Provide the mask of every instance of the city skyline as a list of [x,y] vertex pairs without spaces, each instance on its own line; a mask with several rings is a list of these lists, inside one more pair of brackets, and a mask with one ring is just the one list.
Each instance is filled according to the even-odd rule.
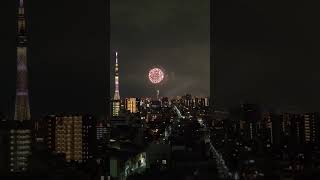
[[[108,79],[105,78],[108,71],[106,59],[107,54],[105,41],[99,37],[105,36],[107,27],[104,24],[106,17],[105,13],[106,9],[102,4],[87,4],[84,2],[76,3],[76,5],[72,2],[55,2],[45,10],[40,8],[46,4],[45,2],[35,3],[31,1],[25,1],[27,16],[26,18],[29,23],[28,29],[30,40],[30,53],[27,54],[29,60],[28,65],[29,71],[30,106],[36,117],[51,112],[89,112],[101,114],[105,112],[108,88],[107,83],[112,82],[113,76]],[[12,52],[13,38],[9,34],[13,35],[10,29],[16,27],[16,23],[10,15],[14,14],[16,6],[16,2],[7,2],[6,7],[8,27],[3,31],[8,34],[1,45],[5,51],[2,57],[6,57],[2,67],[12,67],[15,56]],[[161,63],[158,63],[165,67],[171,78],[171,84],[169,89],[172,94],[160,94],[161,96],[172,95],[181,95],[187,93],[196,94],[189,90],[184,93],[180,93],[189,87],[194,82],[190,80],[193,76],[185,77],[176,71],[174,66],[171,67]],[[6,74],[6,86],[1,94],[4,100],[0,105],[1,111],[10,116],[13,114],[13,96],[12,88],[16,88],[13,82],[15,68],[6,68],[1,72]],[[139,94],[128,92],[127,89],[132,89],[136,87],[147,89],[148,84],[130,84],[127,77],[125,77],[122,84],[129,85],[124,88],[123,94],[127,97],[139,96]],[[185,49],[177,47],[167,47],[168,53],[176,57],[184,54]],[[159,52],[149,49],[145,49],[145,54],[149,60],[151,56],[156,57]],[[122,47],[121,50],[125,66],[132,66],[129,59],[124,57],[127,49]],[[186,85],[180,91],[172,87],[179,82],[183,82]],[[208,82],[202,84],[209,87],[209,67],[207,64],[205,75]],[[209,40],[207,40],[207,63],[209,63]],[[67,12],[74,5],[78,7],[76,12]],[[144,83],[147,81],[145,74],[138,78]],[[91,24],[93,28],[79,28],[85,24]],[[193,3],[184,9],[180,13],[186,13]],[[93,46],[81,46],[84,42],[87,44],[93,43]],[[56,14],[56,9],[61,9],[62,14]],[[82,17],[74,16],[74,14],[82,14],[86,12]],[[204,88],[206,92],[201,94],[209,94],[209,89]],[[171,29],[171,35],[179,33]],[[209,38],[209,29],[206,28],[207,36]],[[207,7],[207,13],[209,16],[209,7]],[[205,26],[209,26],[209,21],[207,21]],[[187,61],[192,64],[192,58]],[[113,9],[119,8],[115,4]],[[149,96],[143,93],[140,96]],[[180,24],[186,26],[187,22]],[[185,78],[179,80],[179,76]],[[111,26],[118,28],[115,24]],[[199,74],[204,72],[198,70]],[[166,61],[173,61],[171,58]],[[150,90],[146,92],[154,93]],[[168,35],[167,39],[172,38]],[[187,21],[188,17],[183,19]],[[190,50],[189,46],[186,50]],[[136,76],[133,80],[137,80]],[[82,37],[81,40],[77,37]]]
[[[299,109],[309,111],[317,111],[318,91],[317,83],[319,75],[315,68],[317,64],[313,59],[318,58],[313,47],[318,36],[313,31],[311,11],[306,12],[307,7],[313,9],[308,5],[297,12],[293,9],[298,9],[298,5],[293,3],[289,14],[294,16],[302,13],[305,20],[291,18],[282,11],[286,4],[280,3],[278,7],[273,7],[266,3],[254,3],[250,1],[241,4],[235,1],[231,1],[231,6],[222,2],[217,2],[213,14],[217,14],[214,24],[217,37],[215,43],[214,57],[216,65],[213,90],[217,104],[223,106],[231,106],[247,100],[285,109]],[[27,0],[30,44],[28,57],[29,61],[29,74],[30,104],[36,113],[78,111],[90,112],[102,114],[105,110],[105,98],[110,80],[106,79],[106,74],[111,74],[106,71],[106,43],[105,38],[100,38],[106,35],[106,7],[104,3],[78,2],[72,0],[51,2],[52,6],[46,7],[47,1],[35,2]],[[131,7],[126,5],[127,1],[113,1],[114,12],[118,18],[113,22],[113,27],[120,31],[126,29],[130,30],[122,37],[114,35],[119,41],[109,49],[120,48],[123,60],[128,60],[126,71],[137,61],[131,58],[159,59],[159,49],[165,49],[163,37],[154,40],[159,46],[151,47],[147,53],[136,51],[139,34],[143,34],[150,28],[157,29],[150,18],[155,18],[160,24],[171,18],[159,16],[157,10],[143,22],[131,21],[132,28],[127,27],[119,20],[138,19],[144,17],[143,13],[127,18],[122,13]],[[6,35],[0,43],[0,47],[4,51],[1,55],[1,81],[5,84],[2,89],[0,108],[6,114],[14,114],[14,105],[16,66],[15,38],[16,20],[16,1],[5,1],[1,15],[6,26],[1,29],[1,33]],[[142,79],[150,66],[159,65],[150,61],[142,64],[142,74],[137,77],[133,76],[126,82],[124,77],[122,84],[130,86],[130,82]],[[175,44],[170,44],[170,58],[160,58],[164,61],[173,61],[178,54],[184,52]],[[149,3],[131,2],[132,7],[139,7],[147,10],[143,5],[153,7]],[[158,62],[172,75],[180,74],[164,63]],[[176,9],[178,2],[171,1],[172,5],[164,3],[162,7]],[[132,43],[125,47],[119,45],[130,38]],[[132,92],[123,91],[125,96],[139,96]],[[269,8],[275,10],[273,16],[267,16]],[[303,34],[303,38],[299,36],[295,41],[291,41],[296,34]],[[172,13],[169,17],[175,17],[172,21],[178,21],[176,14]],[[174,33],[173,27],[162,33]],[[187,33],[178,37],[188,38],[190,34]],[[187,76],[180,82],[186,82],[191,78]],[[134,87],[146,87],[143,82]],[[148,38],[157,37],[158,34],[150,34]],[[305,65],[299,63],[298,59],[304,59]],[[305,27],[309,27],[310,33],[305,33]],[[285,25],[280,23],[288,18]],[[186,25],[179,29],[189,29]],[[309,59],[304,58],[304,54],[308,54]],[[203,77],[197,74],[191,77]],[[137,88],[135,92],[144,92]],[[207,21],[201,17],[201,22]],[[201,69],[194,71],[202,73]],[[312,88],[305,89],[310,84]],[[169,96],[172,91],[168,88]],[[152,46],[146,42],[145,46]],[[185,93],[197,94],[189,91]],[[68,10],[75,9],[74,13]],[[262,11],[257,12],[256,7]],[[184,7],[191,6],[187,3]],[[57,14],[57,8],[61,13]],[[151,96],[152,90],[148,91]],[[135,54],[129,52],[134,50]]]
[[320,111],[317,104],[320,99],[317,82],[319,73],[317,61],[311,63],[311,59],[318,59],[317,46],[318,31],[312,30],[314,14],[309,12],[315,7],[310,4],[247,0],[241,1],[179,0],[106,0],[98,1],[58,0],[54,1],[4,0],[0,16],[4,27],[0,29],[1,38],[0,45],[0,80],[1,84],[0,97],[0,179],[24,178],[38,180],[60,180],[64,178],[83,180],[159,180],[167,179],[196,180],[221,179],[229,180],[320,179]]

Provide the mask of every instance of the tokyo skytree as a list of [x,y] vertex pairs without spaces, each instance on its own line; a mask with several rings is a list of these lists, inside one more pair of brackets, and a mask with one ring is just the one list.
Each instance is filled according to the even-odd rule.
[[14,120],[22,121],[25,120],[30,120],[31,117],[30,112],[29,100],[28,85],[28,80],[27,55],[27,44],[28,40],[27,39],[26,20],[25,15],[24,0],[19,0],[19,5],[17,15],[17,79],[16,90],[15,109]]

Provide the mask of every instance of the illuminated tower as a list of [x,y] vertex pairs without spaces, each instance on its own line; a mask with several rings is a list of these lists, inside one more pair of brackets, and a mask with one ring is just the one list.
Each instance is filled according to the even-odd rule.
[[32,141],[31,125],[30,116],[30,112],[28,92],[27,79],[27,40],[26,21],[24,7],[24,0],[18,0],[17,25],[17,72],[16,97],[15,108],[14,121],[10,122],[8,130],[9,134],[9,149],[8,154],[9,162],[9,168],[10,172],[23,172],[28,170],[30,162],[29,161],[30,156],[32,153],[31,149]]
[[24,9],[24,0],[19,0],[19,4],[17,18],[17,73],[16,95],[15,110],[14,120],[18,120],[21,121],[26,120],[30,120],[30,110],[29,103],[28,90],[27,73],[28,75],[27,66],[27,40],[26,21]]
[[120,101],[119,84],[119,73],[118,56],[118,52],[115,52],[116,57],[115,60],[116,58],[115,69],[115,91],[113,101],[113,116],[119,116],[120,110],[121,101]]

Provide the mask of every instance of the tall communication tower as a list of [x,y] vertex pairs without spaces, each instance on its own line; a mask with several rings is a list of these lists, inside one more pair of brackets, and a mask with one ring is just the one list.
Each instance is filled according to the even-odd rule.
[[23,0],[19,0],[19,4],[17,18],[17,73],[16,96],[14,120],[22,121],[26,120],[30,120],[31,116],[30,113],[29,98],[28,87],[28,82],[27,78],[28,74],[27,61],[27,41],[26,20],[25,15],[24,2]]
[[24,4],[24,0],[18,0],[17,25],[17,77],[15,107],[14,121],[9,124],[9,140],[10,148],[8,158],[9,156],[9,166],[10,172],[23,172],[28,170],[29,164],[29,158],[32,153],[31,151],[32,139],[32,135],[30,123],[31,116],[30,113],[27,75],[28,75],[27,62],[27,39],[26,22]]
[[119,70],[118,57],[118,53],[116,50],[115,55],[115,89],[113,101],[113,113],[112,111],[113,116],[119,116],[121,104],[119,89]]

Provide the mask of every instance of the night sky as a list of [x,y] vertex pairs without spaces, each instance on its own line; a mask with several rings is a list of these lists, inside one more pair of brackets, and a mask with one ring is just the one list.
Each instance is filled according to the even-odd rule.
[[230,105],[246,100],[280,108],[281,109],[313,111],[319,111],[320,93],[320,74],[319,67],[320,34],[319,21],[320,13],[318,9],[319,5],[314,1],[262,0],[263,1],[249,0],[217,0],[214,9],[216,15],[214,20],[215,42],[215,89],[216,103],[220,105]]
[[[209,54],[210,42],[210,0],[187,0],[183,1],[175,0],[111,0],[111,48],[119,50],[120,74],[120,95],[123,97],[134,96],[132,97],[150,96],[154,96],[155,92],[154,88],[148,82],[147,76],[148,70],[154,66],[161,66],[166,72],[167,76],[167,80],[159,87],[161,96],[180,96],[190,92],[192,95],[209,96],[210,58]],[[111,89],[113,90],[114,84],[112,80]]]
[[[28,15],[29,45],[28,63],[29,67],[29,90],[31,106],[31,112],[34,117],[49,113],[94,113],[101,114],[106,111],[107,82],[107,70],[106,51],[107,47],[106,18],[106,2],[102,0],[97,1],[85,0],[56,0],[52,1],[46,0],[39,1],[29,0],[25,0],[26,4],[26,12]],[[1,49],[0,58],[0,82],[2,82],[0,98],[0,111],[4,112],[12,117],[14,109],[16,74],[16,2],[12,0],[6,0],[0,4],[1,22],[6,25],[0,27],[1,35],[0,45]]]
[[[317,5],[304,1],[297,3],[293,1],[217,0],[214,10],[216,15],[214,19],[215,42],[214,57],[214,96],[218,105],[234,105],[243,100],[247,100],[286,109],[317,110],[320,99],[319,43],[320,39],[318,22],[320,17]],[[75,0],[36,1],[28,0],[27,5],[29,40],[30,44],[28,57],[29,69],[31,113],[35,116],[48,113],[75,112],[90,112],[100,114],[104,113],[108,81],[106,55],[107,44],[106,10],[105,1]],[[161,95],[180,95],[188,92],[195,95],[209,95],[209,0],[111,0],[111,49],[119,49],[120,73],[120,92],[122,97],[133,96],[152,95],[154,91],[147,82],[146,75],[148,68],[158,65],[164,68],[168,74],[168,79],[161,89]],[[16,74],[16,2],[12,0],[3,0],[0,7],[1,33],[0,44],[0,80],[1,84],[0,97],[0,111],[12,117],[14,105]]]

